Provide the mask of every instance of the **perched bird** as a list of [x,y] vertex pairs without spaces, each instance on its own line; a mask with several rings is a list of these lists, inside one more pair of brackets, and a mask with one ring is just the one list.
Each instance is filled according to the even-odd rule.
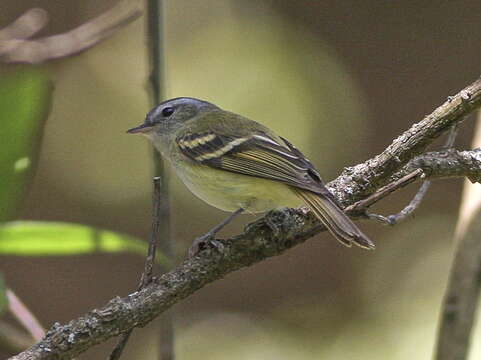
[[137,127],[130,129],[128,133],[141,134],[150,139],[156,149],[171,163],[177,174],[190,191],[209,204],[215,207],[233,214],[205,235],[196,239],[189,254],[193,255],[201,242],[212,239],[217,232],[237,215],[243,212],[258,213],[281,207],[295,207],[306,205],[327,228],[338,241],[347,246],[354,244],[367,249],[374,249],[374,244],[343,212],[332,195],[324,185],[320,176],[310,161],[288,141],[261,124],[234,113],[226,111],[211,103],[194,98],[182,97],[164,101],[149,112],[144,123]]

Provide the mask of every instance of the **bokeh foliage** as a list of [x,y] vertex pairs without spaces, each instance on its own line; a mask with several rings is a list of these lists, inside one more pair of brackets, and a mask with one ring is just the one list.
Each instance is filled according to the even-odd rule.
[[27,185],[31,180],[33,175],[39,154],[39,148],[43,130],[43,126],[48,115],[51,103],[53,87],[48,77],[43,71],[31,68],[7,73],[0,73],[0,118],[2,141],[0,155],[0,222],[12,219],[17,211],[25,193]]
[[[83,225],[66,223],[31,221],[18,221],[7,223],[0,227],[0,255],[35,256],[58,256],[81,255],[96,253],[111,253],[128,252],[144,256],[147,252],[147,243],[138,239],[111,231],[103,230]],[[164,264],[167,260],[158,252],[157,261]]]

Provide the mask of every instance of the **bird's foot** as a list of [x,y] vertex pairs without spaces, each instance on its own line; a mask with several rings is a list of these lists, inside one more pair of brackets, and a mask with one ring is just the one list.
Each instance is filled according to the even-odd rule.
[[215,248],[218,252],[222,253],[224,249],[224,246],[221,241],[215,239],[214,236],[216,234],[206,233],[206,234],[196,238],[193,242],[189,250],[188,254],[189,258],[193,258],[208,247]]
[[276,237],[286,232],[286,219],[288,219],[290,210],[287,208],[280,209],[275,209],[270,211],[265,217],[265,222],[272,232]]

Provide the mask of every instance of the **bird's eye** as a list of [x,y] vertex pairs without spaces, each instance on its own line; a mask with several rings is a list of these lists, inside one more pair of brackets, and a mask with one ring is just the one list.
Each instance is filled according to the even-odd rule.
[[165,107],[162,111],[162,116],[167,117],[171,116],[174,112],[174,108],[172,107]]

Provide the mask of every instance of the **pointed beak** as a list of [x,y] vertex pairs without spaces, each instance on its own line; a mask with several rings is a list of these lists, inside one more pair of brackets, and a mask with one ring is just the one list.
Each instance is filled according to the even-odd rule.
[[150,132],[153,128],[153,126],[144,123],[144,124],[141,125],[137,127],[132,128],[126,131],[130,134],[146,133]]

